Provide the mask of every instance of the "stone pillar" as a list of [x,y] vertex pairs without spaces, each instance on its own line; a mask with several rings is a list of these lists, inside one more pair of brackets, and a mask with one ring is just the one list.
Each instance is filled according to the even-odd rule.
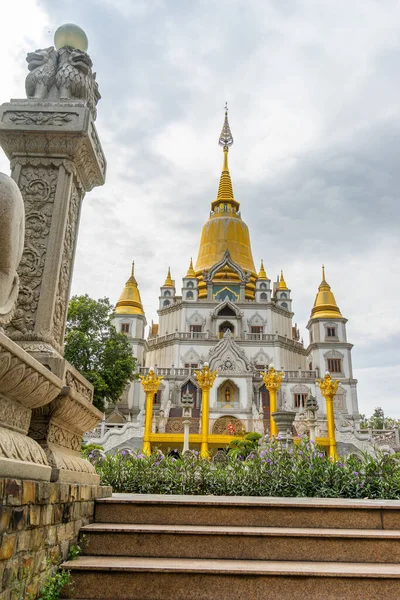
[[56,102],[27,99],[23,100],[13,100],[0,106],[0,143],[11,162],[12,176],[20,188],[24,200],[26,216],[26,232],[24,252],[19,268],[20,288],[15,314],[7,328],[7,335],[43,363],[48,358],[60,358],[63,353],[63,345],[66,317],[82,200],[86,191],[104,183],[106,163],[93,120],[92,111],[81,101]]

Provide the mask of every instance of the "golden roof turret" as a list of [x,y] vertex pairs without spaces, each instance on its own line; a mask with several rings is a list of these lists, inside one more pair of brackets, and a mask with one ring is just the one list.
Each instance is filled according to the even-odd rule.
[[137,283],[134,274],[134,262],[132,262],[132,270],[130,278],[127,281],[119,299],[116,305],[115,312],[117,314],[129,314],[144,315],[143,307]]
[[319,287],[311,314],[311,319],[316,318],[331,318],[333,319],[342,318],[341,313],[336,303],[335,297],[331,290],[331,288],[325,279],[325,269],[322,265],[322,281]]
[[174,287],[174,283],[171,277],[170,268],[169,266],[167,275],[164,285],[163,283],[163,287]]
[[263,260],[261,260],[260,271],[259,269],[258,279],[264,280],[268,280],[266,272],[264,268]]
[[195,272],[193,268],[192,258],[190,259],[190,263],[186,276],[184,277],[189,278],[195,278],[196,276]]
[[[225,115],[223,127],[219,139],[219,144],[223,147],[224,159],[218,190],[217,197],[211,204],[211,214],[202,231],[198,256],[195,267],[196,276],[199,280],[199,298],[207,297],[206,285],[203,281],[202,276],[203,271],[208,270],[223,258],[228,249],[231,259],[246,272],[250,272],[251,280],[246,285],[246,298],[254,299],[255,280],[257,276],[252,255],[248,227],[242,220],[239,211],[239,204],[234,197],[231,179],[228,164],[228,156],[229,148],[233,143],[233,137],[229,125],[227,107],[225,107]],[[215,280],[221,279],[225,283],[238,282],[237,274],[228,271],[216,274]]]
[[288,288],[286,283],[284,279],[283,273],[282,269],[281,272],[280,279],[277,290],[282,290],[289,291],[289,288]]

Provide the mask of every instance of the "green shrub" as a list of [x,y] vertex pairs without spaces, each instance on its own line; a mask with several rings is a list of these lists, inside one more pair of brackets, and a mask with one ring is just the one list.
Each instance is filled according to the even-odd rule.
[[[229,449],[226,461],[215,463],[209,460],[200,458],[198,452],[191,452],[179,458],[166,456],[159,450],[148,456],[132,451],[118,452],[93,461],[104,485],[112,485],[114,492],[215,495],[246,496],[360,498],[400,499],[400,469],[396,458],[379,453],[376,458],[366,454],[362,463],[352,455],[335,462],[329,459],[324,451],[308,441],[303,441],[288,450],[282,448],[279,441],[275,441],[262,450],[252,450],[246,458],[238,454],[238,447]],[[253,443],[248,440],[242,440],[246,444]]]

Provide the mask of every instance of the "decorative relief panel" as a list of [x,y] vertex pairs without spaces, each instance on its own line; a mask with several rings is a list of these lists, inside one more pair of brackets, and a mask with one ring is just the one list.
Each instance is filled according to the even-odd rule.
[[21,125],[21,126],[38,125],[63,126],[78,122],[79,118],[79,113],[46,111],[35,112],[29,111],[5,111],[3,114],[2,122],[6,124]]
[[69,210],[67,221],[60,271],[58,281],[58,285],[53,318],[53,335],[61,350],[63,344],[69,288],[70,283],[75,244],[81,197],[76,186],[73,183],[71,194]]
[[19,432],[25,434],[28,432],[31,415],[31,410],[18,403],[0,395],[0,424]]
[[65,378],[65,382],[67,386],[68,386],[86,399],[90,402],[92,402],[93,393],[91,389],[89,388],[82,382],[70,371],[66,371]]
[[62,447],[68,448],[76,451],[80,451],[81,446],[82,442],[82,436],[78,435],[63,428],[54,423],[51,422],[49,428],[47,436],[47,442],[56,444]]
[[55,195],[58,177],[58,168],[45,159],[41,159],[39,166],[27,164],[22,166],[19,181],[19,185],[25,202],[26,220],[25,247],[18,271],[20,278],[20,289],[16,311],[8,329],[11,338],[20,339],[34,330],[36,315],[42,280]]
[[24,461],[31,462],[41,465],[48,465],[45,453],[39,445],[32,439],[20,433],[0,427],[0,456],[5,458]]

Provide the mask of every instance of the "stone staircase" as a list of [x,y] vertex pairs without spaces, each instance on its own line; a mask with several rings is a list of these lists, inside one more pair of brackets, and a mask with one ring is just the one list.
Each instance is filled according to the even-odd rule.
[[72,572],[73,586],[67,589],[63,597],[85,600],[242,600],[309,597],[314,600],[347,599],[355,600],[396,599],[400,598],[400,501],[390,501],[193,496],[164,496],[116,494],[112,497],[96,501],[95,522],[80,530],[86,537],[83,556],[61,565]]

